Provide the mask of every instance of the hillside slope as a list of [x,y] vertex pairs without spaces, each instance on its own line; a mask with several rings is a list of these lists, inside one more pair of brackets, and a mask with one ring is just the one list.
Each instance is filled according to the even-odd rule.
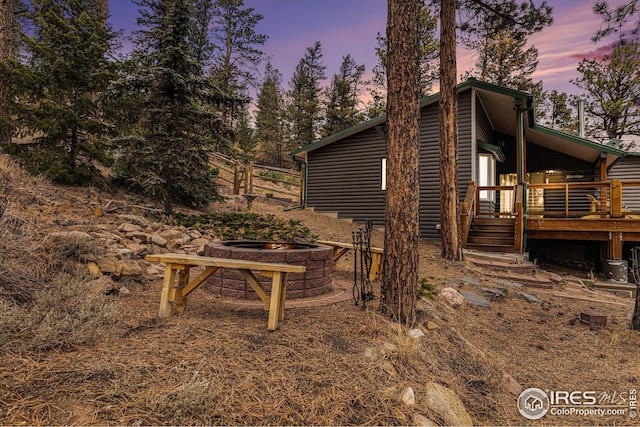
[[[265,311],[237,305],[199,289],[190,297],[184,315],[157,319],[162,269],[143,260],[146,253],[173,250],[196,253],[204,242],[219,237],[212,231],[185,228],[164,217],[145,198],[127,193],[108,194],[92,189],[62,187],[29,176],[5,156],[0,157],[0,425],[176,425],[199,424],[242,425],[392,425],[463,424],[469,420],[478,425],[630,425],[633,420],[626,415],[601,417],[592,415],[546,416],[539,422],[522,418],[515,404],[520,388],[535,387],[545,390],[594,390],[611,394],[637,388],[640,377],[638,358],[640,335],[626,328],[633,301],[566,282],[551,289],[507,287],[487,308],[467,303],[455,308],[440,297],[419,301],[419,329],[425,336],[413,338],[408,330],[377,314],[378,297],[365,311],[350,301],[287,309],[285,319],[274,333],[267,332]],[[422,242],[420,273],[431,285],[469,291],[505,288],[496,274],[465,262],[452,263],[441,260],[437,244]],[[304,210],[285,211],[282,206],[259,198],[252,204],[252,212],[300,221],[321,239],[349,242],[358,225]],[[336,266],[336,286],[350,291],[353,259],[347,256]],[[577,321],[581,311],[594,310],[606,314],[609,321],[605,327],[593,327]],[[239,198],[211,207],[208,211],[246,211],[246,202]],[[516,295],[523,292],[537,296],[538,302],[530,303]],[[373,243],[381,247],[383,234],[374,230]],[[414,391],[415,404],[407,400],[409,387]],[[559,290],[573,298],[558,296]]]

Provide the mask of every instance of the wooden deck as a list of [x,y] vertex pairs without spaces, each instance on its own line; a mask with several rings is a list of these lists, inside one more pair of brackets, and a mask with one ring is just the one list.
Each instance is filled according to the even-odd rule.
[[[628,210],[623,202],[624,194],[623,189],[629,191],[640,186],[639,181],[625,182],[614,180],[608,182],[549,184],[533,184],[528,186],[528,190],[555,191],[556,203],[543,210],[528,209],[523,230],[516,229],[516,251],[518,251],[517,236],[521,230],[528,240],[542,239],[551,240],[575,240],[598,241],[608,244],[606,257],[619,260],[622,256],[623,243],[640,243],[640,212]],[[521,198],[516,187],[477,187],[470,181],[466,199],[462,205],[461,226],[468,232],[468,225],[474,217],[495,216],[522,217],[517,205]],[[511,212],[503,213],[481,211],[478,195],[481,190],[496,191],[512,191],[515,196]],[[607,201],[606,205],[596,204],[592,193],[599,194],[600,198]],[[592,201],[591,206],[587,205],[588,200]]]

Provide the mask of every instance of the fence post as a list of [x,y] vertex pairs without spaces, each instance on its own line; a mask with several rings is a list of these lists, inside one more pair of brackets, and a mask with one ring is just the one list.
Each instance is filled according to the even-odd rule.
[[240,186],[241,182],[240,173],[240,162],[236,159],[234,170],[233,190],[233,194],[235,195],[239,195],[240,193]]
[[252,192],[252,186],[253,166],[253,162],[251,162],[246,166],[245,167],[245,194],[251,194]]

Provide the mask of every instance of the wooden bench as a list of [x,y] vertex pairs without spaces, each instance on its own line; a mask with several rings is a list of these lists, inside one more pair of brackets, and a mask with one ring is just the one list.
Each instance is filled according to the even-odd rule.
[[[372,258],[372,262],[369,280],[372,281],[381,278],[382,268],[382,257],[384,252],[383,248],[371,247]],[[334,251],[333,258],[334,267],[338,260],[350,250],[354,249],[353,243],[347,243],[322,240],[318,240],[316,243],[333,247]]]
[[[303,273],[307,270],[305,266],[229,259],[171,253],[147,255],[146,260],[152,262],[157,262],[165,264],[165,271],[159,311],[159,317],[165,318],[170,316],[172,303],[175,303],[177,312],[184,312],[185,298],[220,268],[235,269],[240,271],[250,285],[265,304],[265,310],[269,310],[268,323],[268,330],[272,331],[278,328],[278,321],[284,319],[284,307],[286,295],[286,279],[288,273]],[[272,286],[270,295],[266,292],[251,270],[260,272],[260,274],[272,277]],[[193,266],[202,266],[206,269],[196,277],[190,280],[189,271]]]

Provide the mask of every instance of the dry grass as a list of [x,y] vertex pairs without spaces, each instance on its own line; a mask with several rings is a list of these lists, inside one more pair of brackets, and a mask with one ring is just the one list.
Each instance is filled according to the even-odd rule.
[[[0,155],[0,169],[16,187],[0,224],[0,425],[409,425],[419,413],[441,423],[442,419],[424,406],[426,389],[431,381],[447,386],[459,396],[477,425],[527,425],[501,378],[508,372],[525,387],[620,392],[637,386],[640,376],[637,354],[640,343],[640,334],[625,328],[631,301],[598,292],[598,297],[627,305],[615,305],[557,298],[547,291],[531,289],[545,304],[527,304],[510,292],[487,309],[470,306],[454,309],[438,301],[421,300],[418,319],[426,337],[415,340],[408,331],[377,314],[375,301],[365,311],[347,301],[327,306],[287,309],[285,319],[275,333],[266,332],[267,315],[263,310],[241,309],[199,289],[190,298],[185,315],[159,320],[156,314],[161,283],[153,283],[128,295],[105,295],[89,288],[77,262],[100,250],[74,238],[44,239],[58,217],[92,218],[86,212],[94,193],[54,186],[23,174],[20,169]],[[498,284],[462,263],[442,262],[437,245],[422,242],[420,273],[430,283],[441,287],[464,276],[474,276],[487,288]],[[255,203],[252,211],[301,221],[323,239],[348,241],[355,225],[303,211],[284,212],[275,205]],[[628,425],[631,420],[625,417],[575,418],[545,418],[534,425]],[[596,329],[574,321],[581,310],[595,309],[608,315],[608,326]],[[336,277],[352,281],[351,259],[348,255],[337,266]],[[416,405],[406,407],[399,397],[406,386],[415,389]],[[382,234],[375,231],[373,245],[382,245]],[[439,328],[427,330],[427,321]],[[566,286],[564,291],[583,291]]]

